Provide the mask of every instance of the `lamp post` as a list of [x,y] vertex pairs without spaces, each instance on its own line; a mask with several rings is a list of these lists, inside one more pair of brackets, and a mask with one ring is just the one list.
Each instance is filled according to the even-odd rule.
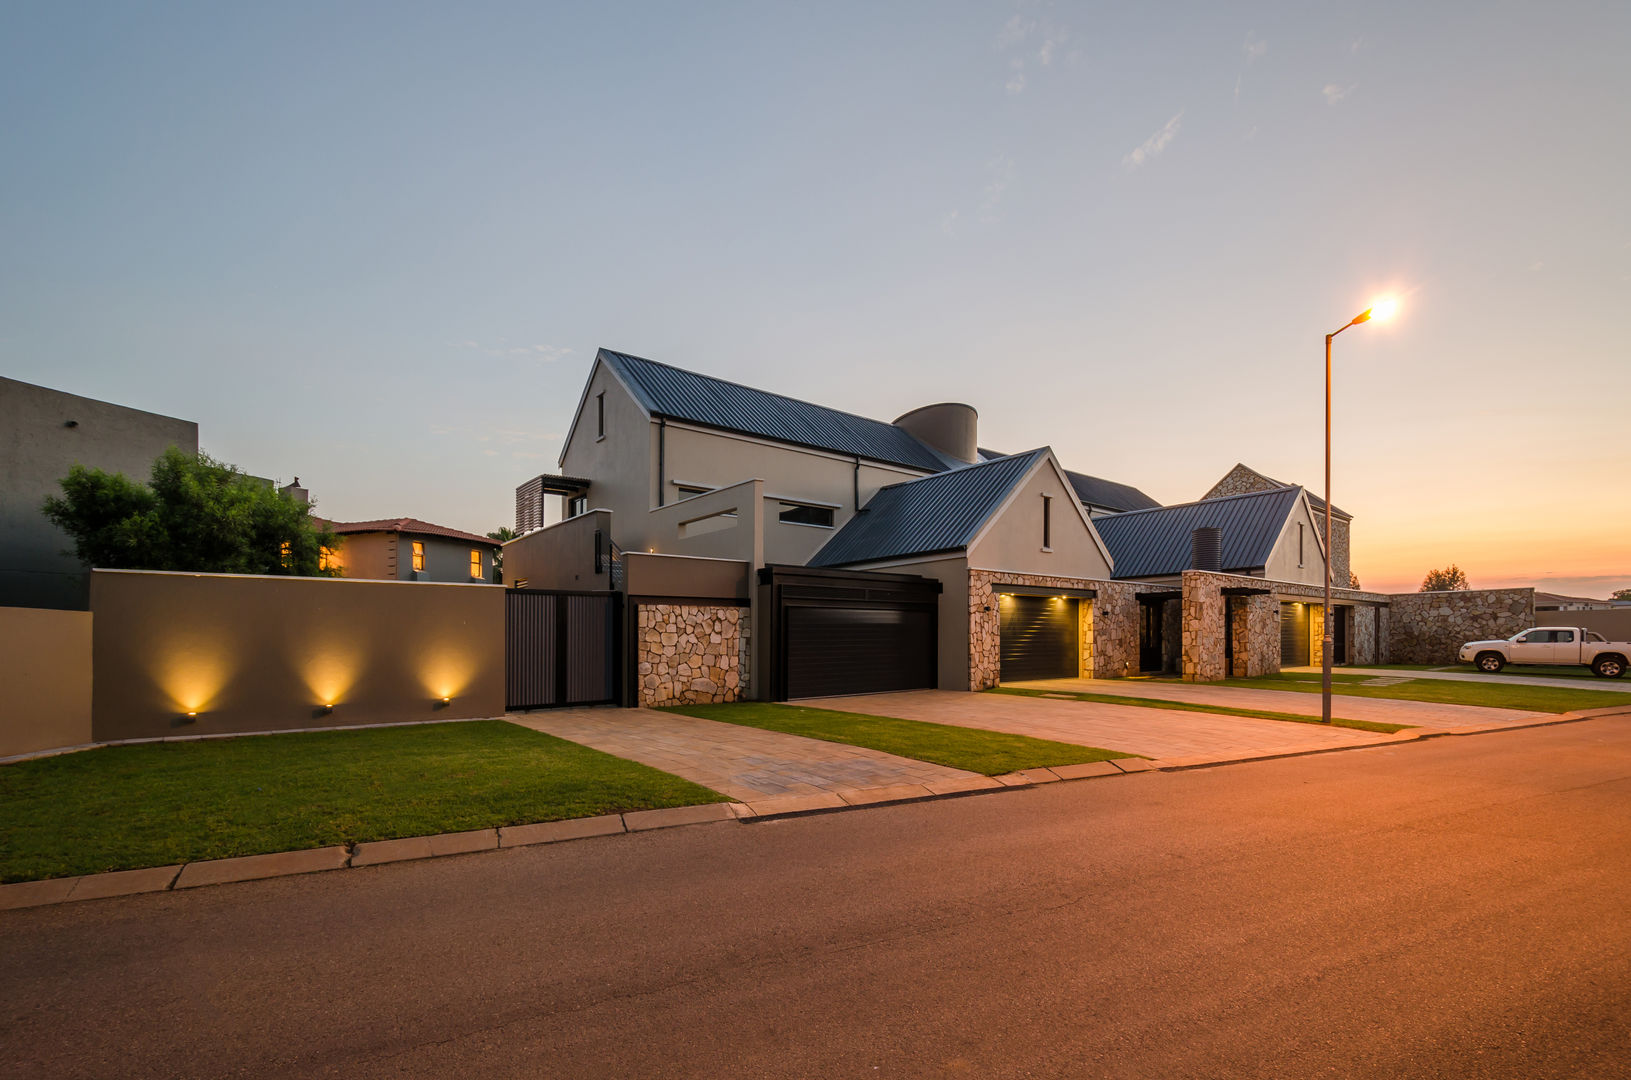
[[1396,301],[1384,300],[1363,311],[1338,330],[1325,336],[1325,432],[1324,589],[1322,657],[1322,704],[1321,723],[1330,724],[1332,719],[1332,675],[1334,639],[1333,634],[1331,522],[1332,518],[1331,490],[1332,342],[1335,336],[1349,327],[1375,319],[1382,320],[1391,317],[1396,307]]

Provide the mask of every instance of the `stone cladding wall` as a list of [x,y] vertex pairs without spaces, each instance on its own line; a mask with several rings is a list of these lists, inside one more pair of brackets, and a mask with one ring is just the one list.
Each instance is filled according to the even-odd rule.
[[1080,672],[1083,676],[1114,677],[1137,672],[1138,614],[1134,592],[1139,586],[1134,583],[969,570],[970,689],[980,691],[997,685],[1000,675],[1000,624],[995,585],[1016,585],[1049,588],[1097,590],[1097,599],[1078,603],[1081,656]]
[[1509,637],[1535,624],[1534,588],[1463,590],[1399,594],[1392,596],[1388,630],[1388,662],[1400,664],[1455,664],[1460,645],[1468,641]]
[[[1265,594],[1230,598],[1222,594],[1222,587],[1269,588],[1262,579],[1187,570],[1182,576],[1182,590],[1181,613],[1181,674],[1186,681],[1215,681],[1230,676],[1251,677],[1279,670],[1279,605],[1271,594]],[[1233,663],[1231,671],[1225,660],[1225,612],[1232,606]]]
[[752,669],[745,655],[751,636],[747,611],[735,606],[700,604],[664,603],[640,604],[638,610],[635,658],[639,705],[645,707],[732,702],[746,695],[746,672]]
[[1375,664],[1380,662],[1376,655],[1378,613],[1381,609],[1368,605],[1356,605],[1353,610],[1349,647],[1351,663],[1363,665]]

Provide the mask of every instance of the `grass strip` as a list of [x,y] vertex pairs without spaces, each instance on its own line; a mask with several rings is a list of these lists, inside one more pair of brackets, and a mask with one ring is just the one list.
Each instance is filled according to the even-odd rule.
[[734,704],[678,706],[669,711],[825,741],[858,746],[990,776],[1037,768],[1140,756],[1110,750],[981,729],[780,704],[751,702]]
[[[1296,714],[1160,699],[1083,692],[1059,691],[999,686],[986,692],[1038,697],[1066,697],[1085,702],[1128,705],[1146,708],[1193,712],[1199,712],[1301,723],[1323,724],[1319,718]],[[1330,726],[1343,727],[1372,732],[1391,734],[1414,726],[1333,717]]]
[[[1492,707],[1539,713],[1560,713],[1569,711],[1631,705],[1631,695],[1626,691],[1606,691],[1483,682],[1417,679],[1386,686],[1370,686],[1348,681],[1334,681],[1332,692],[1336,695],[1406,700],[1430,703]],[[1321,693],[1319,674],[1282,673],[1247,679],[1231,679],[1208,685],[1312,693]]]
[[[1495,674],[1478,671],[1469,665],[1366,665],[1362,670],[1384,672],[1394,671],[1443,672],[1473,674],[1497,678],[1507,676],[1538,677],[1600,680],[1589,668],[1572,665],[1532,665],[1519,664],[1506,666],[1500,673]],[[1601,680],[1607,686],[1614,686],[1607,680]],[[1625,692],[1631,692],[1631,686],[1625,686]]]
[[110,747],[0,766],[0,881],[11,882],[631,811],[725,801],[726,796],[659,770],[499,720],[389,728],[288,734]]

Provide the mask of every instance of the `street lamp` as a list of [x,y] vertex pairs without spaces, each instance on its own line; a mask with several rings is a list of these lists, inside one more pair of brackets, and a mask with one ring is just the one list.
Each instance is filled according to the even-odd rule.
[[1333,632],[1331,519],[1331,449],[1332,369],[1331,360],[1332,340],[1346,328],[1372,320],[1384,321],[1396,313],[1397,301],[1384,298],[1362,312],[1336,331],[1325,335],[1325,441],[1324,588],[1322,659],[1322,723],[1329,724],[1332,719],[1332,673],[1334,640]]

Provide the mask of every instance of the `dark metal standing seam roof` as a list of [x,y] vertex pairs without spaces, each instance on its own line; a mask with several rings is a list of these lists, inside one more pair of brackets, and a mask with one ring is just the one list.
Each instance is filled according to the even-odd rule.
[[1066,474],[1080,501],[1086,504],[1122,511],[1131,511],[1158,508],[1161,504],[1135,487],[1078,473],[1067,471]]
[[1115,579],[1171,575],[1191,568],[1191,535],[1196,528],[1213,527],[1222,529],[1222,567],[1227,571],[1264,567],[1292,511],[1302,495],[1302,489],[1294,487],[1225,497],[1156,509],[1108,515],[1093,520],[1114,561]]
[[658,416],[934,472],[954,465],[905,430],[893,424],[835,410],[603,348],[597,356],[613,368],[649,412]]
[[862,510],[841,528],[807,564],[811,566],[840,566],[965,548],[1046,449],[1040,449],[885,487],[879,490]]

